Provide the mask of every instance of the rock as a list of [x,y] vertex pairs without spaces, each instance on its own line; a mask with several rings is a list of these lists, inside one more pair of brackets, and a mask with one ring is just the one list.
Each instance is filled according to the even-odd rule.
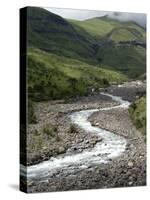
[[85,144],[88,144],[89,142],[89,140],[85,140]]
[[133,185],[133,182],[131,180],[128,184],[129,186]]
[[101,142],[102,140],[102,138],[98,138],[97,141],[97,142]]
[[60,153],[64,153],[65,152],[65,148],[63,147],[59,147],[58,152]]
[[73,179],[76,178],[76,175],[72,174],[68,176],[69,179]]
[[80,154],[83,150],[82,149],[78,149],[78,151]]
[[77,149],[77,147],[73,147],[73,150],[76,151]]
[[27,185],[30,186],[34,185],[33,184],[33,181],[28,181]]
[[82,138],[78,141],[81,143],[84,141]]
[[133,167],[133,162],[131,161],[129,161],[128,164],[129,167]]
[[91,140],[90,143],[91,145],[95,145],[97,141],[95,140]]

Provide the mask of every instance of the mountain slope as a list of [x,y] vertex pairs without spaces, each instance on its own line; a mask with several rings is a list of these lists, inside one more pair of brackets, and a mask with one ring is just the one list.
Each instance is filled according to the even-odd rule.
[[99,50],[97,54],[97,57],[101,60],[101,64],[103,64],[110,67],[109,68],[109,69],[116,70],[121,72],[125,74],[130,78],[136,78],[143,74],[146,70],[145,65],[146,67],[146,52],[145,48],[139,46],[127,45],[119,45],[111,44],[105,48],[103,47],[99,48]]
[[134,22],[121,22],[117,20],[111,19],[106,16],[102,17],[98,17],[82,21],[73,20],[69,20],[71,23],[77,26],[81,27],[85,30],[90,34],[98,39],[99,38],[105,38],[110,39],[114,41],[130,41],[132,40],[145,41],[145,30]]
[[45,51],[54,53],[58,55],[62,55],[67,57],[74,58],[81,60],[85,60],[90,62],[97,62],[93,55],[95,54],[94,50],[92,46],[94,41],[94,39],[86,33],[78,31],[71,24],[61,17],[50,12],[44,9],[40,8],[33,7],[29,7],[28,10],[27,14],[28,26],[27,31],[28,29],[28,46],[35,47],[41,49]]
[[35,101],[47,100],[52,99],[58,99],[80,95],[85,95],[87,92],[89,87],[97,88],[102,87],[108,86],[109,82],[113,82],[120,83],[123,81],[127,80],[126,76],[111,70],[102,69],[96,66],[92,66],[80,61],[74,59],[70,59],[62,56],[59,56],[36,49],[30,48],[28,51],[28,86],[29,98]]

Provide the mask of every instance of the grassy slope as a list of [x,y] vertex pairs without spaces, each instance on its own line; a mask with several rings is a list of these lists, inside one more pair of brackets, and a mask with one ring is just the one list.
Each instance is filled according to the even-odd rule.
[[122,22],[108,18],[109,17],[97,17],[88,20],[82,21],[73,20],[69,20],[71,23],[77,26],[81,27],[88,32],[88,33],[97,38],[101,38],[106,37],[112,40],[117,42],[120,41],[129,41],[134,40],[145,41],[145,33],[144,29],[135,23],[133,22]]
[[35,49],[29,49],[28,58],[28,82],[29,96],[32,100],[37,101],[53,99],[57,99],[69,97],[77,95],[83,95],[87,93],[87,88],[91,86],[95,88],[108,86],[108,82],[121,82],[127,80],[125,76],[119,73],[113,71],[100,68],[100,67],[89,65],[83,62],[74,59],[70,59],[65,57],[59,56]]
[[105,18],[101,17],[102,18],[94,18],[87,20],[81,21],[73,20],[69,20],[71,23],[83,28],[85,30],[90,34],[93,36],[96,36],[103,37],[110,32],[116,27],[120,24],[120,23],[114,20],[112,20],[106,21]]
[[92,46],[95,41],[94,40],[89,34],[82,30],[77,30],[67,21],[61,17],[50,12],[42,8],[29,7],[28,9],[27,16],[28,22],[27,26],[28,34],[28,46],[38,48],[48,52],[51,52],[61,56],[64,56],[81,60],[92,63],[97,62],[95,57],[93,56],[95,52]]
[[131,117],[133,121],[133,122],[138,129],[145,135],[146,133],[146,97],[142,97],[139,99],[133,104],[132,105],[129,110]]
[[101,61],[103,65],[109,66],[110,69],[114,69],[122,72],[129,76],[131,78],[135,78],[139,76],[144,73],[145,73],[146,67],[146,53],[145,48],[137,46],[122,46],[111,44],[113,45],[110,45],[106,48],[100,48],[98,54],[97,52],[97,56]]
[[[136,40],[137,41],[145,42],[145,30],[141,27],[135,23],[131,21],[127,22],[120,22],[116,20],[110,19],[106,17],[98,17],[100,18],[95,18],[83,21],[69,20],[74,26],[75,27],[79,27],[83,29],[96,38],[97,42],[100,46],[98,48],[95,56],[102,65],[106,66],[110,69],[112,70],[114,69],[126,74],[129,78],[136,78],[140,76],[141,74],[145,73],[146,67],[146,52],[145,48],[133,45],[121,45],[123,46],[116,44],[119,42],[132,41]],[[107,42],[111,40],[113,42]]]

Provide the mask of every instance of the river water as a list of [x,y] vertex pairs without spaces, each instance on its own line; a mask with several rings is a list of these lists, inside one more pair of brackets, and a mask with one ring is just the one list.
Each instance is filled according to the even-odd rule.
[[125,138],[114,133],[91,125],[91,124],[88,120],[89,116],[93,114],[94,112],[114,109],[121,108],[128,108],[130,104],[128,101],[122,100],[122,98],[105,93],[100,93],[103,95],[109,96],[110,97],[115,101],[119,103],[119,105],[117,106],[110,107],[99,109],[82,110],[82,111],[73,112],[70,116],[71,121],[78,126],[87,132],[92,134],[95,133],[99,135],[102,139],[102,141],[98,142],[97,143],[93,148],[89,150],[87,149],[80,153],[69,155],[68,154],[60,155],[54,158],[53,157],[46,161],[44,161],[38,164],[26,167],[22,165],[20,167],[20,171],[22,176],[27,176],[28,181],[29,180],[46,180],[51,177],[52,177],[56,174],[63,171],[63,173],[69,173],[86,168],[91,165],[94,164],[99,164],[103,163],[104,164],[110,162],[110,160],[119,156],[124,153],[126,146],[127,142]]

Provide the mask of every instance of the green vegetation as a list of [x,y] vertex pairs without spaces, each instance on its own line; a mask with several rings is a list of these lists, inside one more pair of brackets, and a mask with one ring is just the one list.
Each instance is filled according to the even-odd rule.
[[28,88],[29,98],[35,101],[40,101],[54,99],[60,99],[68,97],[72,97],[78,95],[85,95],[91,86],[95,88],[104,87],[108,86],[112,82],[120,83],[123,81],[127,80],[126,76],[114,71],[105,69],[97,66],[93,66],[80,61],[74,59],[70,59],[62,56],[61,57],[54,54],[47,53],[43,51],[31,48],[33,49],[28,50]]
[[146,73],[143,74],[139,76],[139,80],[146,80]]
[[45,125],[43,128],[43,133],[50,137],[55,137],[57,135],[58,131],[57,126],[51,125],[52,126],[48,125]]
[[34,110],[34,103],[30,98],[28,101],[28,112],[27,110],[28,118],[28,123],[32,123],[32,124],[36,123],[36,116]]
[[78,131],[75,125],[73,124],[71,124],[68,132],[71,133],[78,133]]
[[134,40],[145,41],[145,30],[134,22],[121,22],[117,20],[111,19],[106,16],[102,17],[98,17],[83,21],[71,20],[69,20],[73,25],[78,26],[82,28],[88,32],[86,33],[88,33],[98,39],[99,38],[106,38],[111,39],[114,41],[129,41]]
[[133,122],[137,128],[142,134],[146,135],[146,98],[147,97],[143,96],[130,106],[129,110],[131,117],[133,121]]
[[55,125],[50,125],[46,124],[48,125],[44,126],[43,131],[43,133],[47,135],[48,137],[48,139],[54,138],[52,139],[55,139],[58,143],[61,139],[58,134],[58,127]]
[[97,55],[101,61],[102,65],[103,63],[105,67],[109,67],[109,69],[116,70],[122,72],[122,73],[127,75],[130,78],[135,78],[139,76],[145,72],[146,60],[146,53],[144,48],[143,47],[135,46],[124,46],[112,44],[105,48],[100,48],[98,53]]
[[53,53],[60,56],[63,56],[80,60],[93,63],[93,62],[97,62],[95,57],[94,56],[95,51],[92,47],[93,42],[93,38],[83,31],[78,31],[66,20],[61,17],[41,8],[30,7],[29,9],[28,7],[27,18],[28,22],[27,26],[28,42],[28,46],[33,47],[44,50],[45,51]]
[[97,18],[88,19],[90,20],[81,21],[73,20],[69,20],[71,23],[81,27],[87,31],[87,32],[93,36],[105,37],[103,36],[105,36],[110,32],[116,27],[121,25],[121,23],[117,21],[109,19],[109,21],[107,17],[95,17]]
[[[131,21],[127,22],[122,22],[108,18],[107,15],[103,17],[99,17],[83,21],[69,20],[75,27],[79,27],[83,29],[93,36],[96,40],[99,45],[95,50],[96,50],[95,56],[99,62],[110,69],[119,71],[126,74],[130,78],[136,78],[145,72],[146,60],[146,52],[145,48],[129,43],[132,41],[136,41],[140,42],[145,43],[146,33],[145,35],[145,30],[134,22]],[[121,42],[128,42],[127,44],[119,43]]]

